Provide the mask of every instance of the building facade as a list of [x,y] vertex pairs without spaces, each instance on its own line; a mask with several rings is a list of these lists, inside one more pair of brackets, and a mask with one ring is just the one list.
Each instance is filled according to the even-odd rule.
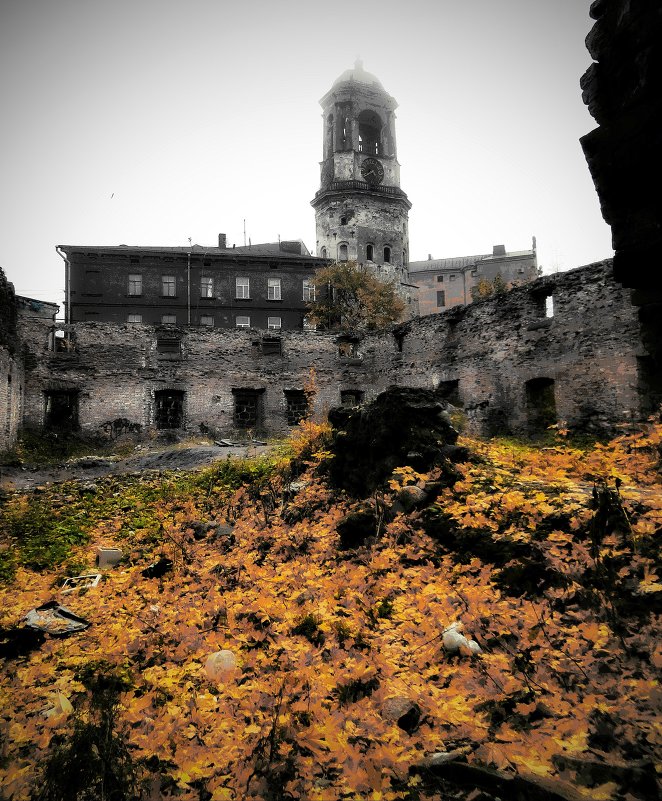
[[153,325],[189,325],[213,328],[254,328],[277,331],[303,329],[308,302],[314,298],[313,276],[316,268],[327,263],[310,255],[302,242],[296,241],[232,248],[226,248],[225,235],[219,235],[219,247],[204,247],[197,245],[186,247],[82,246],[62,245],[57,248],[65,260],[66,323],[85,322],[142,323]]
[[353,261],[369,266],[374,273],[385,280],[393,281],[403,294],[407,295],[408,274],[409,248],[408,215],[411,204],[400,185],[400,166],[397,159],[395,120],[396,101],[384,89],[376,77],[364,70],[361,62],[357,61],[354,68],[343,73],[320,101],[323,111],[323,154],[320,166],[320,187],[311,203],[315,210],[316,228],[316,251],[318,256],[340,262]]
[[464,305],[503,289],[522,285],[536,279],[540,275],[537,262],[535,237],[531,250],[507,252],[504,245],[495,245],[492,253],[439,259],[433,259],[430,254],[427,260],[411,262],[409,266],[410,281],[417,286],[418,308],[420,316],[432,314],[460,305]]

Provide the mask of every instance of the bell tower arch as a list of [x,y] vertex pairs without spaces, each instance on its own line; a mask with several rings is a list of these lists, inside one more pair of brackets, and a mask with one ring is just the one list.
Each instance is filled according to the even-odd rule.
[[377,78],[364,70],[361,61],[356,61],[354,68],[344,72],[320,101],[323,111],[323,153],[320,165],[320,188],[311,203],[316,212],[316,254],[339,261],[350,260],[365,264],[386,280],[395,280],[397,284],[406,281],[409,248],[408,229],[408,212],[412,205],[400,187],[400,166],[397,159],[395,124],[396,101],[385,90]]

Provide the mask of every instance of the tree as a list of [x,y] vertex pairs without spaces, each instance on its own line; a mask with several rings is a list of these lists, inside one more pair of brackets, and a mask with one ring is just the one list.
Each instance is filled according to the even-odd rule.
[[342,262],[333,264],[318,271],[313,281],[316,289],[316,300],[309,304],[308,320],[313,324],[326,329],[335,329],[344,331],[379,330],[401,319],[406,305],[397,294],[394,282],[385,282],[378,279],[366,268],[354,262]]

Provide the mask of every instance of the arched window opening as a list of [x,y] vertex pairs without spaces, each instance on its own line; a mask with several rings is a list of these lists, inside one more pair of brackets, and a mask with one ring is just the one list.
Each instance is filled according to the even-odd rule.
[[405,265],[405,267],[408,263],[407,255],[407,251],[405,248],[403,251],[403,265]]
[[384,253],[384,263],[388,263],[387,264],[391,262],[391,250],[390,246],[386,246],[385,245],[383,255]]
[[382,151],[381,142],[382,121],[378,115],[372,111],[365,110],[358,116],[359,128],[359,151],[371,155],[381,155]]
[[326,136],[326,155],[329,157],[333,150],[333,128],[334,124],[333,115],[329,115],[327,119]]
[[346,262],[348,259],[348,248],[347,244],[343,243],[338,246],[338,261],[342,262]]
[[323,258],[327,258],[327,249],[326,247],[322,247],[320,253],[320,257]]
[[366,248],[366,257],[368,261],[374,261],[374,247],[372,244],[368,244]]

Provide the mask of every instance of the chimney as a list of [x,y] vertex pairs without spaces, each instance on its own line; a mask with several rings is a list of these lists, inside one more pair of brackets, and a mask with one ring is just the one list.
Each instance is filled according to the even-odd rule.
[[493,256],[505,256],[506,254],[506,250],[505,245],[494,245],[493,248]]
[[218,236],[218,247],[224,249],[227,247],[226,240],[226,234],[224,233],[219,233]]
[[432,255],[430,254],[428,254],[428,260],[432,260]]

